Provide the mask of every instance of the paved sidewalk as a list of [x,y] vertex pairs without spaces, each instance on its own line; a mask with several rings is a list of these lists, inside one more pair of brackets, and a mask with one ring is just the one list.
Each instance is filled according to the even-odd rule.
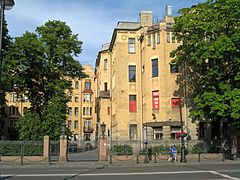
[[57,161],[49,163],[50,162],[38,162],[40,163],[34,162],[29,162],[22,165],[18,162],[14,163],[8,163],[0,162],[0,168],[4,169],[17,168],[33,168],[31,167],[45,168],[47,167],[52,168],[67,167],[65,168],[77,167],[81,167],[85,169],[94,168],[114,167],[133,167],[162,166],[170,165],[175,166],[189,165],[206,164],[240,164],[240,160],[235,161],[229,160],[224,160],[226,161],[221,161],[201,162],[192,162],[182,163],[178,162],[174,163],[168,162],[160,162],[154,163],[154,161],[150,161],[149,163],[142,163],[144,162],[137,163],[133,161],[129,161],[113,162],[111,165],[109,162],[105,161],[100,161],[80,162],[57,162]]

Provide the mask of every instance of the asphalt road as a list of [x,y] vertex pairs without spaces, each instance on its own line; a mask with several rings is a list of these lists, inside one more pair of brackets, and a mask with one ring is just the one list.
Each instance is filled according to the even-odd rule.
[[200,164],[202,165],[197,164],[191,165],[185,164],[183,165],[180,164],[176,165],[170,165],[148,166],[141,166],[132,167],[134,166],[126,167],[122,166],[114,167],[101,167],[97,168],[91,167],[92,168],[78,167],[42,167],[36,168],[38,167],[30,168],[32,167],[22,168],[1,168],[1,180],[32,180],[30,179],[39,180],[75,180],[79,179],[84,180],[92,180],[96,179],[101,180],[146,180],[157,180],[161,179],[166,180],[175,180],[173,179],[182,180],[199,180],[203,179],[205,180],[210,179],[208,180],[233,179],[235,180],[240,179],[240,164]]

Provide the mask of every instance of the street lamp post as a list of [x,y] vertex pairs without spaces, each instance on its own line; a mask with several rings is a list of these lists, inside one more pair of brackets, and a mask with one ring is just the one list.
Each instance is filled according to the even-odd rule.
[[147,144],[148,146],[147,133],[147,124],[146,124],[143,129],[143,136],[145,148],[144,146],[145,150],[145,152],[144,163],[148,163],[149,162],[148,153],[148,148]]
[[179,105],[180,119],[181,134],[181,138],[180,136],[181,140],[181,153],[180,162],[186,162],[185,146],[184,138],[183,133],[184,133],[183,128],[182,111],[181,100],[180,99]]
[[102,136],[103,140],[104,139],[106,127],[106,124],[104,122],[99,126],[101,126]]
[[63,137],[64,138],[65,138],[66,132],[66,123],[64,121],[61,125],[61,133]]

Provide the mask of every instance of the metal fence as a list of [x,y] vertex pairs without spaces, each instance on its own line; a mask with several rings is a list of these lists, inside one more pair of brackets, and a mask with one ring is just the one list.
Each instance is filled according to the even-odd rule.
[[68,153],[67,158],[68,156],[68,161],[95,161],[99,160],[99,154],[98,143],[95,141],[79,141],[75,142],[69,141],[68,143],[68,147],[67,151]]
[[49,161],[57,161],[59,160],[60,148],[60,142],[58,141],[50,141],[50,152],[49,156],[50,154]]
[[37,158],[33,158],[31,157],[38,156],[42,157],[43,155],[43,142],[41,141],[0,141],[0,160],[6,162],[11,162],[20,161],[23,166],[23,161],[27,161],[31,162],[35,161],[39,162],[40,161],[44,161],[47,159],[40,158],[42,159]]
[[[178,154],[177,156],[178,161],[180,160],[181,152],[181,139],[171,139],[167,140],[148,141],[147,145],[140,141],[112,141],[110,145],[109,151],[109,155],[110,159],[109,160],[110,164],[122,161],[130,161],[135,163],[148,162],[150,161],[155,163],[164,162],[168,162],[170,156],[170,147],[174,145],[176,146]],[[203,141],[195,140],[188,141],[184,141],[186,155],[189,162],[213,161],[221,161],[225,160],[225,155],[221,147],[216,147],[214,148],[210,145]]]

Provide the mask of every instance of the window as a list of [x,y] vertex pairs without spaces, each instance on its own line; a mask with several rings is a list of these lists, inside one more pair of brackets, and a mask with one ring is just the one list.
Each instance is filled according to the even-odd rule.
[[23,95],[23,102],[27,102],[28,101],[28,97],[25,95]]
[[83,115],[89,116],[90,115],[91,117],[92,113],[92,107],[83,107]]
[[18,120],[15,120],[11,119],[9,125],[10,128],[15,129],[17,128]]
[[108,60],[106,59],[104,59],[104,70],[107,70],[108,66]]
[[172,107],[179,107],[180,103],[180,98],[171,98],[171,103]]
[[160,44],[160,33],[158,33],[157,36],[157,44]]
[[179,126],[171,126],[171,137],[172,139],[176,139],[177,137],[176,138],[176,133],[181,132],[181,127]]
[[90,117],[92,114],[92,107],[90,107]]
[[170,34],[172,35],[172,43],[175,43],[175,37],[174,33]]
[[72,114],[72,107],[68,107],[68,115],[71,116]]
[[74,141],[76,141],[80,138],[78,138],[78,134],[74,134],[73,138],[74,136]]
[[18,107],[12,106],[10,106],[10,110],[9,115],[19,115]]
[[155,109],[155,110],[159,109],[159,91],[153,91],[152,94],[152,99],[153,109]]
[[130,124],[129,127],[129,140],[137,140],[137,125],[135,124]]
[[75,81],[75,89],[79,89],[79,81]]
[[153,49],[157,48],[156,47],[156,42],[155,35],[154,33],[152,37],[153,41]]
[[23,107],[23,113],[25,114],[27,112],[28,108],[27,107]]
[[87,107],[83,107],[83,115],[87,115],[87,111],[88,113],[87,108]]
[[135,38],[129,38],[128,41],[128,52],[131,53],[135,53]]
[[104,91],[107,91],[108,87],[107,86],[107,82],[105,82],[104,85]]
[[84,134],[84,141],[91,141],[91,134]]
[[86,81],[84,85],[85,85],[84,88],[87,89],[91,89],[91,82],[90,81]]
[[72,94],[70,92],[68,95],[68,101],[71,102],[72,102]]
[[18,98],[17,94],[13,93],[11,98],[11,102],[18,102]]
[[90,94],[83,94],[83,102],[92,102],[92,95]]
[[74,128],[77,129],[78,127],[78,120],[75,120],[74,123]]
[[178,73],[179,71],[179,66],[177,65],[170,64],[170,72],[173,73]]
[[170,32],[167,32],[167,43],[170,43]]
[[154,136],[153,139],[156,140],[162,139],[163,135],[163,127],[162,126],[160,127],[154,127],[153,132]]
[[71,129],[71,124],[72,124],[70,119],[69,121],[68,119],[68,128]]
[[129,82],[136,82],[136,66],[134,65],[129,65]]
[[75,107],[74,111],[74,115],[77,116],[79,115],[79,111],[78,107]]
[[91,121],[85,120],[84,123],[84,129],[91,129],[92,128]]
[[152,77],[158,77],[158,59],[153,59],[152,62]]
[[152,45],[151,44],[151,35],[149,33],[148,38],[148,46]]
[[129,112],[136,112],[137,111],[136,107],[137,109],[136,105],[137,107],[136,100],[136,95],[129,95]]
[[72,88],[73,87],[72,82],[73,81],[69,81],[70,88]]
[[107,107],[107,114],[110,115],[110,107]]
[[79,98],[78,94],[75,94],[75,102],[79,102]]

